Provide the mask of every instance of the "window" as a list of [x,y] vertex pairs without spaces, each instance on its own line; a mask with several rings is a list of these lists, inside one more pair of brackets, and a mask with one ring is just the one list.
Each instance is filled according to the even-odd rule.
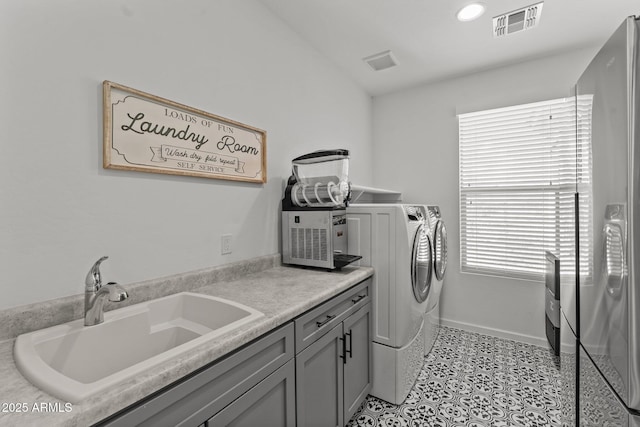
[[[580,192],[580,217],[581,239],[581,250],[591,248],[591,160],[590,149],[591,97],[561,99],[459,115],[460,231],[461,271],[534,280],[542,279],[544,272],[544,251],[549,250],[561,259],[562,272],[572,274],[575,263],[575,191]],[[580,273],[584,277],[592,275],[591,254],[581,253]]]

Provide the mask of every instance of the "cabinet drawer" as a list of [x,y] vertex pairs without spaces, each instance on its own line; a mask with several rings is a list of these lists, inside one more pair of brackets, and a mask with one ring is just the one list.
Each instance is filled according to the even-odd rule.
[[199,426],[283,365],[294,356],[293,345],[294,338],[293,325],[289,324],[271,333],[183,381],[162,391],[139,403],[132,409],[99,424],[103,426],[150,426],[154,427],[169,426]]
[[295,341],[296,353],[300,352],[313,342],[321,337],[342,321],[348,316],[369,302],[371,298],[371,286],[372,279],[370,278],[306,313],[295,320]]

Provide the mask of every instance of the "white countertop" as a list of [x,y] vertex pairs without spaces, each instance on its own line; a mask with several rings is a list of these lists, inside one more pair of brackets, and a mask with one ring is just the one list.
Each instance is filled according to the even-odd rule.
[[[371,276],[374,269],[367,267],[346,267],[339,271],[327,272],[322,270],[277,266],[260,271],[247,273],[236,265],[234,272],[237,276],[222,278],[226,274],[212,274],[207,285],[191,289],[171,289],[177,292],[184,290],[216,296],[239,302],[261,311],[265,316],[258,319],[202,345],[184,355],[178,356],[132,379],[117,385],[102,395],[91,398],[80,404],[68,404],[40,390],[27,381],[16,368],[13,357],[14,337],[0,342],[0,375],[2,382],[0,393],[0,426],[88,426],[132,404],[266,333]],[[134,294],[136,289],[134,285],[130,294]],[[56,305],[48,304],[49,310]],[[149,300],[159,295],[151,295]]]

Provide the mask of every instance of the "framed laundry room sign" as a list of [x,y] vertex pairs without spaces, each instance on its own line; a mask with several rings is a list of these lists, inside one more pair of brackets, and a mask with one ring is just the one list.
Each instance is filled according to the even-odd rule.
[[103,81],[103,164],[104,168],[201,177],[260,183],[266,183],[266,131],[256,128],[108,81]]

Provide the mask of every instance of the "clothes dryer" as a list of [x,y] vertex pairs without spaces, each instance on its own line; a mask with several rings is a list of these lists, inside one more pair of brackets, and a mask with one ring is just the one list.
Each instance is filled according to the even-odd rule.
[[433,246],[433,279],[432,288],[427,301],[426,311],[424,315],[424,320],[425,346],[424,355],[428,354],[431,350],[439,332],[440,326],[440,312],[439,308],[441,294],[444,283],[447,263],[447,235],[445,223],[442,219],[441,212],[439,206],[424,206],[425,217],[429,225],[429,234],[431,238]]
[[423,210],[420,206],[401,204],[353,204],[347,208],[348,252],[362,257],[358,264],[374,267],[372,304],[373,308],[373,367],[374,375],[371,395],[395,404],[401,404],[407,396],[423,364],[424,348],[424,336],[423,325],[431,283],[433,264],[431,238]]

